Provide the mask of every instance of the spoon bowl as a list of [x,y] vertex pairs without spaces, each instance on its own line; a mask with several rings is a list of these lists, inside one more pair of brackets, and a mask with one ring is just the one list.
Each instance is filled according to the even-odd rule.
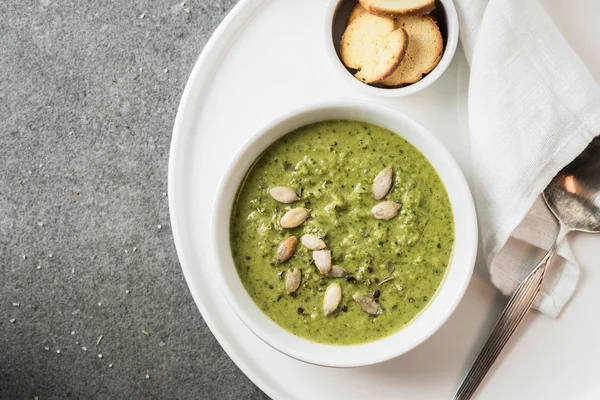
[[561,228],[570,231],[574,230],[592,233],[600,233],[600,136],[595,138],[581,154],[554,177],[543,193],[543,198],[549,208],[561,224]]

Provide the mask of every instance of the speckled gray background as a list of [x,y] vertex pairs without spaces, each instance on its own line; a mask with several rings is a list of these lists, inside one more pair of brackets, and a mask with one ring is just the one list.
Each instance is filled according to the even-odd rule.
[[234,366],[205,325],[187,289],[174,248],[169,221],[167,192],[167,163],[173,121],[184,84],[204,44],[236,0],[164,0],[148,1],[2,0],[0,8],[0,399],[98,398],[181,398],[258,399],[267,398]]

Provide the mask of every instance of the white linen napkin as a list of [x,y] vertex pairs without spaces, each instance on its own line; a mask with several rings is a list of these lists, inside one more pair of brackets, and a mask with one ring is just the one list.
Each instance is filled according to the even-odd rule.
[[[460,22],[461,41],[471,68],[468,105],[475,194],[484,251],[493,284],[505,294],[510,295],[552,244],[558,229],[557,223],[540,198],[541,193],[556,173],[580,154],[593,138],[600,133],[600,88],[537,0],[455,0]],[[553,263],[534,307],[550,317],[556,317],[572,295],[577,285],[579,269],[565,240]]]

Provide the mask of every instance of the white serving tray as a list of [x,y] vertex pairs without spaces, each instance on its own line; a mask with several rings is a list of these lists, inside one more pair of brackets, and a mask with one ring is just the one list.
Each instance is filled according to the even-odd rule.
[[[305,364],[278,353],[253,335],[230,309],[214,279],[209,223],[214,193],[228,163],[251,135],[278,115],[293,108],[330,98],[357,98],[385,104],[401,110],[431,131],[446,145],[469,177],[470,173],[469,142],[466,113],[469,71],[460,47],[447,71],[437,82],[423,92],[400,99],[371,98],[348,86],[335,72],[325,54],[322,28],[326,0],[242,0],[224,20],[206,46],[190,77],[181,102],[174,129],[169,168],[169,192],[172,226],[180,262],[191,292],[207,324],[230,357],[253,382],[274,399],[450,399],[502,308],[505,301],[491,285],[480,261],[464,299],[448,322],[430,339],[404,356],[380,365],[351,369],[329,369]],[[502,355],[479,393],[479,399],[600,399],[600,321],[598,317],[600,302],[600,238],[574,234],[570,240],[583,270],[580,285],[575,296],[558,320],[552,320],[533,312]],[[600,57],[582,57],[600,66]],[[547,0],[556,10],[563,7]]]

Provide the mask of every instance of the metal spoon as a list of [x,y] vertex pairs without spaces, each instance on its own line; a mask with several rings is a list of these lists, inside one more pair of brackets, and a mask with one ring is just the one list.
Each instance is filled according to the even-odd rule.
[[543,197],[547,205],[560,223],[559,232],[553,245],[542,259],[518,287],[505,308],[486,342],[455,395],[453,400],[466,400],[470,399],[502,350],[530,309],[541,287],[544,276],[559,244],[570,231],[579,231],[593,233],[600,233],[600,136],[597,136],[578,157],[557,174],[543,192]]

